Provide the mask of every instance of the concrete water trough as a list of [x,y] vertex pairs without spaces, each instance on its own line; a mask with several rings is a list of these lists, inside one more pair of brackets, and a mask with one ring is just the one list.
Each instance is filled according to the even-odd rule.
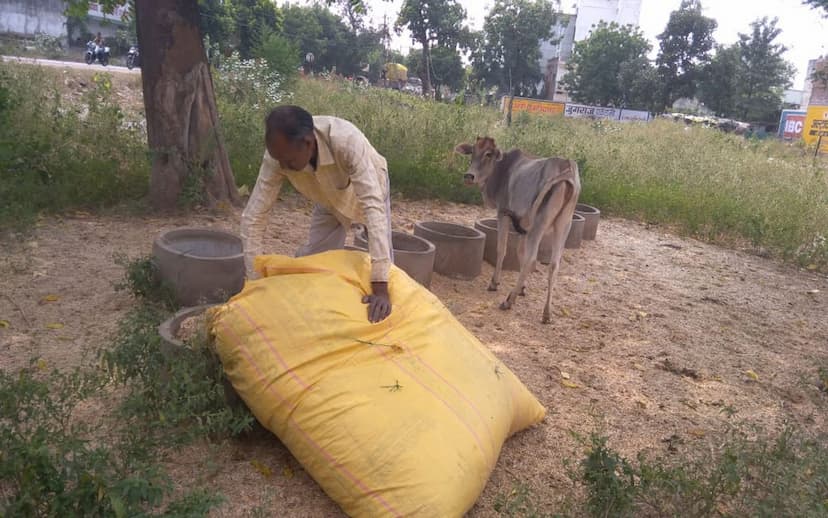
[[216,229],[184,227],[163,232],[156,239],[153,245],[153,258],[162,280],[172,288],[179,304],[183,306],[195,306],[200,304],[224,302],[241,290],[244,283],[245,271],[242,241],[237,235]]
[[575,249],[580,248],[583,237],[585,218],[576,212],[573,216],[573,219],[567,239],[565,243],[565,248],[570,249]]
[[590,205],[580,203],[576,205],[576,213],[584,217],[585,220],[582,239],[586,240],[595,240],[596,238],[598,226],[600,218],[600,210]]
[[[497,218],[487,218],[479,220],[475,223],[474,227],[485,234],[484,260],[493,266],[496,266],[497,256],[498,228]],[[509,233],[509,237],[507,243],[507,250],[502,267],[503,270],[514,271],[520,271],[520,266],[518,256],[518,246],[520,242],[520,235],[512,227],[510,222]]]
[[484,233],[474,228],[451,223],[431,221],[415,223],[414,235],[433,243],[435,247],[434,272],[454,279],[472,280],[481,274],[486,238]]
[[[412,278],[425,287],[429,289],[434,269],[436,246],[430,242],[420,237],[402,232],[392,231],[392,244],[394,256],[394,264],[404,271]],[[368,249],[367,234],[363,231],[355,232],[353,248],[364,251]]]

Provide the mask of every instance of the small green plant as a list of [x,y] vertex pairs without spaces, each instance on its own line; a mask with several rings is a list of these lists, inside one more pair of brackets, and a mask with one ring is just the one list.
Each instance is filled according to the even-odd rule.
[[635,482],[634,471],[631,465],[617,453],[608,448],[606,438],[593,436],[590,450],[581,463],[582,473],[582,481],[588,488],[587,508],[593,516],[625,516],[632,506],[635,489]]
[[709,452],[689,452],[686,456],[651,459],[640,453],[636,462],[629,461],[608,447],[606,438],[592,435],[587,455],[570,477],[578,485],[584,485],[587,494],[583,508],[592,517],[674,517],[702,518],[713,516],[799,517],[804,516],[825,516],[828,511],[828,455],[824,435],[809,437],[789,428],[776,436],[749,441],[737,427],[730,432],[722,446]]
[[97,74],[81,100],[69,100],[60,93],[54,78],[55,71],[27,65],[0,63],[0,90],[7,101],[0,111],[0,161],[4,181],[0,183],[0,227],[23,228],[30,226],[39,212],[53,212],[79,208],[97,208],[143,197],[148,185],[148,167],[145,135],[139,124],[127,119],[113,90],[111,79],[104,74]]
[[100,429],[75,415],[78,405],[102,389],[105,379],[95,372],[77,370],[67,373],[56,370],[49,371],[44,361],[40,360],[15,375],[0,370],[0,488],[0,516],[132,516],[157,506],[170,487],[169,482],[160,470],[151,463],[121,455],[117,440],[99,441]]
[[167,444],[185,443],[195,439],[235,436],[249,429],[253,421],[252,416],[244,406],[229,406],[225,391],[225,377],[219,359],[208,345],[192,343],[188,347],[176,348],[164,345],[158,331],[158,325],[170,314],[153,306],[142,305],[129,313],[122,323],[113,348],[101,352],[101,356],[107,371],[115,381],[129,388],[121,409],[122,416],[139,428],[149,437],[155,437]]
[[540,511],[534,502],[532,493],[525,484],[516,484],[507,495],[499,494],[495,498],[494,509],[500,516],[507,518],[551,518],[553,515]]
[[158,268],[151,256],[146,256],[131,260],[124,255],[120,254],[115,256],[115,263],[125,269],[125,274],[123,280],[115,285],[115,291],[128,291],[136,298],[154,304],[171,311],[178,308],[173,288],[162,281]]

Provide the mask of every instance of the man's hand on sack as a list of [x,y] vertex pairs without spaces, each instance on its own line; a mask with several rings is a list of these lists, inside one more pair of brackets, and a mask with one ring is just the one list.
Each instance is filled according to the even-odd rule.
[[373,294],[364,296],[362,300],[363,304],[368,304],[368,318],[371,323],[381,322],[389,316],[392,308],[388,291],[388,282],[372,282],[372,288]]

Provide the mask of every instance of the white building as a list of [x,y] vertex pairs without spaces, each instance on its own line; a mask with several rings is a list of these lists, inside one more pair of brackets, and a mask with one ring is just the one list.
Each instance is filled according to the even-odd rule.
[[815,82],[812,79],[817,69],[823,70],[824,69],[828,70],[828,57],[821,57],[817,59],[809,60],[806,73],[805,85],[803,93],[803,108],[812,105],[828,105],[828,88],[819,81]]
[[[30,38],[40,34],[63,39],[68,37],[68,26],[65,11],[68,4],[63,0],[0,0],[0,34],[6,34],[19,37]],[[126,8],[122,6],[117,6],[112,14],[104,14],[101,5],[96,2],[90,2],[85,25],[89,34],[82,35],[83,37],[101,32],[104,37],[113,37],[119,29],[123,27],[122,17],[126,12]]]
[[586,39],[594,26],[601,22],[638,26],[640,17],[642,0],[578,0],[574,14],[558,13],[558,20],[554,32],[554,39],[559,40],[555,45],[547,41],[541,43],[541,52],[540,67],[545,79],[541,87],[546,99],[568,103],[569,97],[559,83],[566,72],[566,65],[572,53],[574,43]]
[[0,0],[0,34],[8,34],[25,37],[43,34],[54,37],[67,37],[65,10],[67,5],[61,0],[45,0],[41,1],[21,0]]

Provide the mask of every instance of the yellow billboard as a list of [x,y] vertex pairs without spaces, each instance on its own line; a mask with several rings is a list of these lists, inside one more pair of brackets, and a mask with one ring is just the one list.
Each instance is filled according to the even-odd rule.
[[806,117],[804,127],[802,134],[806,144],[816,146],[821,136],[821,143],[819,151],[822,153],[828,153],[828,106],[809,106]]
[[[534,114],[557,115],[563,115],[566,105],[563,103],[541,100],[524,98],[520,97],[515,97],[512,107],[512,113],[522,112],[526,112]],[[502,109],[504,113],[508,112],[510,100],[509,96],[502,97]]]

